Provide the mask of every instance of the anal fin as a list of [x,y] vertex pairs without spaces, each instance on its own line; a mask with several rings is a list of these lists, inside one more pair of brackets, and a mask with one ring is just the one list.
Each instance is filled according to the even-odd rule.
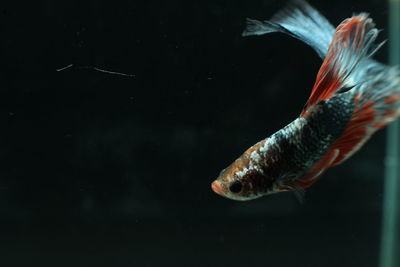
[[332,148],[334,149],[331,149],[326,153],[324,157],[317,162],[308,173],[298,179],[297,183],[300,188],[306,188],[310,186],[317,181],[320,176],[329,168],[339,155],[340,154],[338,149]]

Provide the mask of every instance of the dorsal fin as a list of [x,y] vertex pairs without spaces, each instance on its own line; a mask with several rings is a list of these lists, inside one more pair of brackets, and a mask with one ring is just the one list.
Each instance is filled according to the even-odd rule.
[[378,32],[373,23],[366,13],[362,13],[343,21],[337,28],[325,59],[322,64],[318,74],[310,96],[301,114],[303,117],[306,113],[308,108],[322,100],[328,99],[337,94],[349,91],[347,88],[353,88],[355,85],[351,78],[353,72],[360,62],[373,54],[382,44],[373,47],[373,42],[376,38]]
[[260,21],[252,19],[247,19],[247,26],[242,35],[245,36],[269,34],[275,32],[280,32],[289,35],[302,41],[312,47],[322,59],[325,58],[330,43],[331,43],[333,34],[335,30],[333,26],[327,20],[327,19],[305,1],[303,0],[290,0],[286,7],[274,15],[270,20],[264,21]]

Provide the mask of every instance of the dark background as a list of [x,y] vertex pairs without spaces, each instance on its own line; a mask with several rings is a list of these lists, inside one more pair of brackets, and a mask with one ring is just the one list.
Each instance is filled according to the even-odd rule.
[[[1,53],[0,94],[0,266],[277,266],[320,267],[377,266],[379,253],[385,132],[379,132],[350,160],[326,173],[320,181],[308,190],[304,204],[299,204],[291,193],[283,193],[248,202],[237,202],[221,198],[211,191],[210,183],[224,168],[249,147],[287,124],[298,115],[308,96],[321,61],[312,49],[298,41],[280,34],[247,38],[241,37],[246,17],[266,19],[284,6],[285,1],[229,1],[53,1],[3,1],[0,6]],[[311,1],[335,25],[355,12],[368,11],[381,28],[386,28],[387,8],[384,1]],[[89,66],[127,73],[135,77],[117,76],[94,71]],[[387,45],[375,57],[386,63]],[[55,70],[70,64],[75,66],[60,72]],[[387,31],[382,31],[380,40],[387,38]]]

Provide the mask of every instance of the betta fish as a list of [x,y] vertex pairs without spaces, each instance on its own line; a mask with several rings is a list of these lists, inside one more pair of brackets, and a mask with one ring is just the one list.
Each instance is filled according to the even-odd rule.
[[303,0],[295,0],[268,21],[247,20],[247,26],[242,36],[260,35],[277,32],[285,33],[302,41],[312,47],[323,60],[309,98],[299,116],[288,125],[251,147],[222,172],[211,186],[216,193],[233,200],[249,200],[278,192],[291,191],[299,193],[317,181],[326,170],[343,162],[361,148],[374,132],[396,119],[400,114],[400,73],[397,68],[386,66],[372,59],[373,54],[380,48],[383,43],[375,43],[379,31],[367,13],[361,13],[346,19],[335,29],[322,15]]

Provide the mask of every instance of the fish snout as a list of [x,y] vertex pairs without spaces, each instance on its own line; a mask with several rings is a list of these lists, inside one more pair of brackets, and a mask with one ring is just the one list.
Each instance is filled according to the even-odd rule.
[[222,196],[224,195],[223,189],[221,183],[217,180],[216,180],[212,182],[211,185],[212,190],[216,193]]

